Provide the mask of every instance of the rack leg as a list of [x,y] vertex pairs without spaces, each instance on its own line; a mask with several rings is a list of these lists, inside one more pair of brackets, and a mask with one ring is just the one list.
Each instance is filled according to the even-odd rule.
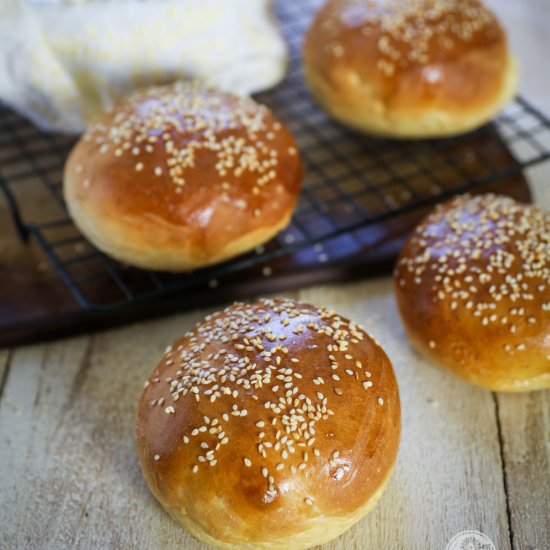
[[6,182],[0,178],[0,188],[3,192],[14,224],[21,241],[25,243],[28,242],[29,236],[29,232],[27,226],[23,221],[15,198]]

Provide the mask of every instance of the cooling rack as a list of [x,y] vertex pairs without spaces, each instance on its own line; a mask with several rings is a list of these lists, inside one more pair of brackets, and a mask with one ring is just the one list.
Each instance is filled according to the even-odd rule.
[[[290,49],[290,65],[286,80],[271,92],[257,96],[258,101],[265,103],[289,126],[300,146],[305,168],[305,180],[299,203],[290,226],[269,243],[244,256],[214,267],[180,275],[173,275],[129,268],[110,259],[91,246],[72,223],[65,209],[62,196],[62,167],[73,142],[71,138],[42,133],[13,112],[0,106],[0,185],[22,240],[34,238],[82,308],[86,310],[114,311],[132,303],[155,300],[182,293],[204,282],[214,289],[222,277],[260,266],[264,275],[270,276],[270,261],[312,249],[318,262],[328,262],[333,259],[323,251],[323,243],[332,242],[339,237],[358,239],[357,230],[377,227],[381,222],[435,203],[456,193],[483,188],[550,158],[550,120],[523,98],[518,96],[491,124],[472,133],[450,139],[418,141],[396,141],[367,138],[332,122],[313,101],[303,83],[300,55],[302,37],[318,2],[281,2],[277,4],[278,14]],[[45,188],[56,212],[47,219],[27,218],[16,197],[16,188],[21,181]]]

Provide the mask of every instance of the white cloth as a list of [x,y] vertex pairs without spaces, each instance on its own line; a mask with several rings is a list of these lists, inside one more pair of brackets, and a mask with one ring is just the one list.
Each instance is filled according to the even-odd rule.
[[75,133],[81,132],[97,115],[107,109],[121,96],[139,87],[187,78],[198,78],[214,86],[240,94],[247,94],[269,88],[282,79],[286,66],[286,48],[271,12],[271,0],[0,0],[0,100],[26,116],[43,129]]

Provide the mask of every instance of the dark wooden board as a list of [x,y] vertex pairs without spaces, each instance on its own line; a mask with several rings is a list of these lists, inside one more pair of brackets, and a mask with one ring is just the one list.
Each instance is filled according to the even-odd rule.
[[[238,273],[228,275],[215,282],[209,281],[190,288],[184,293],[151,302],[132,303],[115,311],[89,311],[82,309],[58,275],[46,261],[36,243],[22,244],[11,226],[6,207],[0,203],[0,346],[26,343],[99,329],[202,306],[219,304],[239,299],[310,285],[376,276],[390,273],[396,255],[405,237],[429,208],[418,209],[325,242],[322,246],[312,247],[275,260],[266,265],[259,265]],[[507,194],[523,201],[531,200],[525,177],[519,173],[481,189]],[[45,206],[38,199],[35,208]]]

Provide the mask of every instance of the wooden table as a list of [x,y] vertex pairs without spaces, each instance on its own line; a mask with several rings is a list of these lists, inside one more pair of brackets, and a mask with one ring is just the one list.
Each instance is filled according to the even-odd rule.
[[[119,329],[43,344],[0,351],[0,545],[2,549],[82,548],[205,549],[172,521],[150,495],[141,474],[134,449],[134,414],[143,381],[160,357],[166,345],[202,318],[207,311],[198,311]],[[380,503],[368,517],[326,548],[337,549],[443,549],[454,534],[470,529],[480,530],[492,539],[498,549],[542,550],[550,548],[550,391],[521,395],[495,394],[478,389],[433,366],[410,348],[397,314],[389,278],[352,284],[317,287],[286,295],[333,308],[367,327],[380,341],[394,363],[400,387],[403,413],[403,433],[396,471]],[[550,113],[550,77],[541,63],[550,52],[550,1],[534,0],[506,8],[495,3],[512,33],[512,41],[525,69],[523,92]],[[550,165],[529,173],[537,202],[550,209]],[[7,254],[14,241],[13,233],[7,229],[5,205],[0,204],[0,252]]]

